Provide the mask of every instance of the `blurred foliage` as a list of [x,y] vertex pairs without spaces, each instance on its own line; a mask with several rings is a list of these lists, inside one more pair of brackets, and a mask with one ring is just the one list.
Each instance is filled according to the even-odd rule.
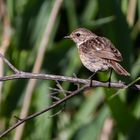
[[[84,27],[88,28],[99,35],[108,37],[119,50],[122,53],[124,60],[122,64],[131,74],[131,76],[126,78],[122,76],[121,77],[113,73],[113,81],[118,81],[120,80],[128,83],[134,80],[140,75],[140,1],[138,0],[132,18],[135,24],[131,25],[127,19],[130,4],[128,0],[89,0],[85,1],[79,0],[64,0],[56,20],[46,52],[46,53],[40,73],[48,73],[69,76],[73,76],[73,73],[80,78],[87,78],[92,74],[87,69],[83,67],[79,59],[78,53],[74,43],[72,41],[66,40],[62,37],[69,34],[74,29],[78,27]],[[125,139],[132,140],[140,140],[140,135],[139,131],[140,127],[140,92],[135,90],[124,90],[117,96],[110,98],[117,91],[113,89],[97,88],[92,88],[94,89],[85,92],[67,101],[64,111],[58,115],[53,117],[48,117],[58,111],[61,107],[56,108],[41,116],[30,121],[26,124],[22,138],[24,140],[50,140],[54,139],[61,140],[91,140],[102,139],[106,137],[111,140],[120,140]],[[39,45],[38,45],[41,39],[55,0],[6,0],[6,8],[10,21],[12,34],[10,44],[5,56],[19,69],[26,71],[31,71],[35,60]],[[11,126],[15,120],[14,115],[18,116],[21,109],[25,91],[28,80],[17,80],[13,81],[3,82],[2,98],[0,101],[0,132]],[[49,87],[55,87],[55,83],[51,81],[38,81],[32,99],[29,114],[37,112],[52,104]],[[94,77],[98,80],[107,80],[106,72],[102,73],[99,73]],[[65,89],[72,90],[75,86],[66,82],[62,84]],[[0,41],[2,42],[3,23],[1,19],[0,24]],[[14,131],[2,139],[4,140],[13,139]],[[10,74],[11,72],[8,67],[4,66],[4,74]],[[111,130],[106,126],[109,126],[108,119],[112,119]]]

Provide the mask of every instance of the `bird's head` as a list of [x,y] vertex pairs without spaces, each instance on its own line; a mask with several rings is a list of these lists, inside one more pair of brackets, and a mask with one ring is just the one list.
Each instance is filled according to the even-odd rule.
[[79,45],[81,44],[92,37],[94,37],[95,34],[90,31],[90,30],[83,28],[79,28],[75,30],[68,36],[63,37],[66,38],[73,40],[77,45]]

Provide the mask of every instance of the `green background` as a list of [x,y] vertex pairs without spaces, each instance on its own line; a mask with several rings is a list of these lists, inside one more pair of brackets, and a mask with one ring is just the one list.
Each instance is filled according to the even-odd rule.
[[[63,0],[59,11],[53,26],[53,28],[49,36],[49,42],[46,48],[40,73],[53,74],[68,76],[73,76],[73,74],[80,78],[88,78],[92,73],[82,66],[78,54],[76,46],[72,41],[64,39],[64,36],[68,35],[75,29],[79,27],[84,27],[89,29],[98,35],[108,37],[122,54],[123,58],[122,66],[130,72],[131,76],[129,77],[119,76],[113,72],[112,81],[118,81],[120,80],[127,83],[134,81],[140,74],[140,1],[136,0],[136,5],[133,6],[135,0],[69,0]],[[129,89],[116,91],[118,90],[99,87],[100,88],[93,88],[74,97],[66,102],[64,111],[53,117],[49,117],[62,109],[62,105],[26,123],[21,140],[106,140],[105,138],[112,140],[140,140],[140,91]],[[32,71],[43,37],[45,39],[44,32],[48,25],[48,19],[49,19],[54,5],[57,0],[7,0],[5,3],[6,13],[3,17],[0,13],[0,45],[3,41],[4,24],[4,19],[7,18],[10,30],[9,44],[4,56],[17,68],[23,71],[33,72]],[[19,116],[22,106],[27,86],[28,80],[23,79],[11,81],[3,82],[0,95],[0,132],[2,132],[11,126],[16,120],[14,116]],[[38,80],[34,89],[29,110],[29,114],[30,114],[40,111],[53,103],[53,100],[50,96],[52,92],[49,87],[56,87],[56,83],[53,81]],[[108,78],[108,72],[103,72],[96,75],[94,79],[104,81]],[[68,90],[72,90],[76,89],[76,85],[65,82],[60,82],[64,89]],[[13,131],[1,139],[6,140],[16,140],[14,136],[17,131]],[[11,70],[5,65],[3,67],[4,75],[8,75],[12,74]],[[55,95],[62,98],[63,94],[60,93]],[[120,94],[116,96],[112,97],[116,92]]]

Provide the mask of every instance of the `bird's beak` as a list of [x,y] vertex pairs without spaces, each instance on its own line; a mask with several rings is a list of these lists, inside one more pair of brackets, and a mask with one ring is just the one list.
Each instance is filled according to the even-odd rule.
[[63,38],[67,39],[71,39],[71,37],[70,36],[66,36]]

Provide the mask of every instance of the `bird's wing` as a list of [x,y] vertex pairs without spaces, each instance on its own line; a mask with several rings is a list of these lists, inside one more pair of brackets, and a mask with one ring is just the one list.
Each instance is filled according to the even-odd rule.
[[85,42],[84,42],[83,46],[89,46],[85,48],[87,49],[88,47],[91,55],[106,59],[114,60],[120,62],[118,61],[122,61],[122,57],[121,53],[117,50],[111,42],[111,41],[104,37],[101,37],[97,36],[96,38],[92,38],[88,40]]

